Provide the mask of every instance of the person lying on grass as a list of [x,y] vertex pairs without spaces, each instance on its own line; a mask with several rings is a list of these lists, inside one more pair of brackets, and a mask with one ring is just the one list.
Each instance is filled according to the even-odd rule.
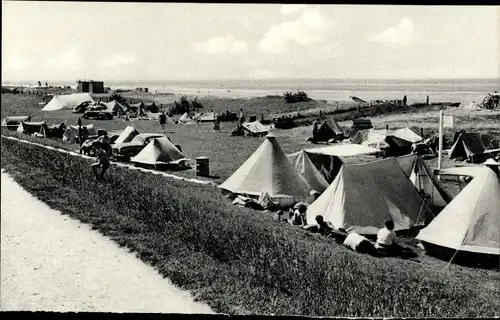
[[[313,233],[318,233],[322,235],[327,237],[331,237],[337,241],[336,234],[337,234],[334,229],[333,226],[329,225],[329,223],[325,221],[323,216],[318,214],[315,218],[317,224],[315,225],[307,225],[303,226],[303,229]],[[344,236],[342,232],[338,234],[344,238],[339,242],[342,243],[345,238],[347,234],[346,232]]]
[[373,255],[377,255],[377,251],[374,246],[373,243],[363,236],[357,233],[353,232],[349,233],[345,239],[342,244],[352,250],[356,252],[369,254]]
[[[102,143],[98,142],[94,142],[94,147],[96,151],[97,161],[91,165],[92,170],[98,179],[102,179],[103,178],[106,171],[109,167],[110,163],[108,159],[106,151],[102,148]],[[99,168],[100,169],[100,173],[98,173]]]

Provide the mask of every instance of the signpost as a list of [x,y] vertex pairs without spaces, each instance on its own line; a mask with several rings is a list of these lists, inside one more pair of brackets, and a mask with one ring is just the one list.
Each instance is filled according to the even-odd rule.
[[439,152],[438,163],[438,167],[439,171],[442,167],[442,163],[443,135],[443,128],[453,128],[453,120],[454,120],[453,116],[444,116],[444,111],[442,110],[440,111],[439,128]]

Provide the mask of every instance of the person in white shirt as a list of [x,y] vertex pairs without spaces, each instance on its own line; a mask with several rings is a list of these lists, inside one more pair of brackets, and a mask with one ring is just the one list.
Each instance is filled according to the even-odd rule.
[[394,222],[391,220],[389,220],[385,222],[385,227],[379,230],[377,234],[377,238],[375,246],[376,249],[380,251],[393,251],[396,249],[396,245],[395,240],[397,237],[395,232],[394,231]]

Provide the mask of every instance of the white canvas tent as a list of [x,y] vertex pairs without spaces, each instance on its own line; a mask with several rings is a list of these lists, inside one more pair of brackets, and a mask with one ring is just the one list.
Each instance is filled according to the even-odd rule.
[[87,93],[76,93],[78,94],[62,95],[58,95],[54,96],[50,102],[45,105],[42,111],[53,111],[65,109],[72,109],[76,107],[85,102],[94,102],[93,98]]
[[189,116],[187,112],[183,114],[178,120],[179,122],[184,124],[188,123],[192,121],[191,117]]
[[304,201],[308,196],[309,188],[290,162],[282,150],[274,136],[268,135],[265,140],[249,158],[223,183],[218,187],[238,195],[259,196],[264,193],[268,193],[274,202],[278,202],[281,206],[292,205],[299,201]]
[[343,228],[350,232],[355,232],[366,235],[375,235],[379,229],[384,227],[384,222],[390,219],[394,221],[396,231],[408,229],[414,226],[423,226],[428,219],[432,218],[433,214],[426,202],[418,192],[394,158],[386,159],[365,164],[344,164],[336,178],[324,193],[314,202],[310,205],[307,211],[307,224],[317,225],[315,219],[317,215],[322,215],[326,221],[332,223],[335,228]]
[[127,108],[115,100],[114,100],[107,103],[103,103],[103,104],[106,108],[107,111],[116,114],[121,114],[126,113],[127,109]]
[[463,104],[463,107],[461,108],[468,110],[474,111],[475,110],[481,110],[481,108],[478,104],[473,101],[467,104]]
[[362,145],[356,144],[334,144],[334,145],[323,147],[307,149],[305,150],[309,153],[322,154],[326,155],[342,157],[362,155],[367,155],[376,153],[381,151],[379,149]]
[[248,135],[266,135],[270,130],[270,126],[263,125],[259,120],[251,122],[246,122],[242,124],[243,129],[247,132]]
[[171,164],[179,164],[183,162],[188,160],[172,142],[166,137],[152,139],[151,142],[134,157],[131,158],[131,162],[142,164],[150,165]]
[[486,254],[500,255],[500,184],[498,178],[492,170],[488,168],[482,168],[481,173],[474,178],[432,222],[425,228],[420,231],[417,238],[425,243],[430,243],[440,247],[444,247],[455,250]]
[[398,129],[389,134],[400,139],[414,143],[417,142],[421,141],[424,139],[419,135],[417,134],[407,127],[399,129]]
[[421,194],[427,195],[431,204],[434,206],[443,208],[453,199],[440,184],[438,180],[434,176],[432,169],[431,170],[419,156],[411,154],[411,155],[402,156],[395,158],[407,176]]
[[313,163],[304,149],[298,152],[287,156],[289,160],[306,183],[310,190],[314,190],[321,193],[328,188],[329,184],[324,177],[318,170]]
[[133,126],[127,126],[122,132],[119,136],[115,141],[115,142],[113,143],[118,144],[129,142],[139,133]]

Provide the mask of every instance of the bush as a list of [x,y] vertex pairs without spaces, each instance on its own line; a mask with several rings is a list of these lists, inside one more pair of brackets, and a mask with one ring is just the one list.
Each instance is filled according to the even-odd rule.
[[284,94],[285,100],[288,104],[289,103],[306,102],[311,100],[307,95],[306,93],[302,91],[298,91],[297,93],[287,92]]

